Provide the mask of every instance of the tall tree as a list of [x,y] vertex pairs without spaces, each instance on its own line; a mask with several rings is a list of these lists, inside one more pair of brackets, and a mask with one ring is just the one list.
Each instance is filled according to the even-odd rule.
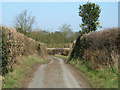
[[32,14],[30,13],[26,10],[25,10],[19,14],[16,18],[15,23],[15,27],[18,32],[25,34],[27,34],[28,31],[29,33],[32,29],[33,25],[35,21],[35,17],[30,15]]
[[70,38],[74,37],[74,33],[71,28],[71,25],[65,24],[63,24],[60,28],[61,31],[66,38]]
[[100,25],[99,20],[98,20],[100,15],[101,9],[100,11],[100,6],[94,3],[88,2],[87,3],[79,6],[79,16],[83,17],[82,18],[82,24],[80,24],[81,29],[82,27],[82,32],[85,33],[89,33],[89,32],[97,30],[97,28],[102,28]]

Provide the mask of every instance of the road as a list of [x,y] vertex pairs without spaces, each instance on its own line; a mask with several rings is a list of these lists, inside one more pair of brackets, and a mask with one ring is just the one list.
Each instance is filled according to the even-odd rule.
[[40,66],[40,67],[35,74],[32,80],[28,86],[28,88],[83,88],[84,85],[80,84],[82,85],[79,84],[83,82],[82,81],[78,82],[67,66],[65,65],[63,60],[59,58],[53,57],[49,57],[51,61],[50,60],[49,64],[44,64]]

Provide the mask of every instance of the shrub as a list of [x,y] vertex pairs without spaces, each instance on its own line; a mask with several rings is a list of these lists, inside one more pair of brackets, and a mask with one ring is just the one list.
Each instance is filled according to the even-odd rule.
[[[20,56],[36,55],[42,55],[46,53],[46,49],[41,43],[37,42],[30,38],[29,38],[26,36],[18,32],[16,32],[16,30],[12,28],[6,27],[2,27],[2,69],[3,75],[9,71],[11,70],[13,69],[11,69],[14,64],[18,62],[16,58]],[[36,46],[37,45],[39,46]]]
[[79,58],[79,60],[88,61],[91,67],[96,69],[100,67],[116,67],[114,68],[118,69],[118,61],[120,54],[120,48],[119,50],[120,44],[119,45],[120,41],[120,29],[118,28],[113,28],[104,30],[101,31],[97,31],[91,32],[87,34],[82,35],[84,36],[79,36],[77,40],[76,39],[76,44],[74,46],[70,56],[70,59],[75,58]]

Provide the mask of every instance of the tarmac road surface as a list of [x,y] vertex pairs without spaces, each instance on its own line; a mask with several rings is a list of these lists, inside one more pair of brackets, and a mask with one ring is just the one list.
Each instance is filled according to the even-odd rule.
[[31,82],[28,87],[29,88],[81,88],[83,87],[79,85],[77,81],[72,74],[67,66],[65,65],[63,60],[59,58],[53,57],[49,57],[51,61],[50,60],[49,64],[44,64],[40,66],[40,67],[35,74]]

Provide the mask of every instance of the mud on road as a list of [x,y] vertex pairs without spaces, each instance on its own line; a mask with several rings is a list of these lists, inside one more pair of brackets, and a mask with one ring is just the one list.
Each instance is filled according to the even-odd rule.
[[89,84],[84,80],[75,69],[76,68],[72,68],[72,66],[66,65],[63,60],[59,58],[53,57],[49,56],[51,57],[49,57],[51,61],[50,60],[49,64],[44,64],[40,66],[40,67],[34,75],[33,79],[31,81],[28,86],[28,88],[90,88]]

